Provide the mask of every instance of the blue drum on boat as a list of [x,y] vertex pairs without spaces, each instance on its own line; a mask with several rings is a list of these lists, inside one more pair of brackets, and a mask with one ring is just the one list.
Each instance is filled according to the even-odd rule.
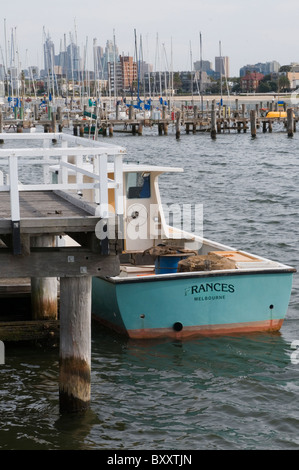
[[172,254],[170,255],[166,255],[158,256],[155,261],[155,274],[159,274],[176,273],[178,268],[178,264],[180,260],[187,258],[186,254]]

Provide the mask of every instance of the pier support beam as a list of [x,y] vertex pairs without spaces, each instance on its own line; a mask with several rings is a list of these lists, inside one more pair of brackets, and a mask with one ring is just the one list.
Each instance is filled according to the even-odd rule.
[[252,137],[256,137],[256,112],[255,110],[251,110],[250,113],[250,117],[251,131],[251,135]]
[[180,111],[177,111],[176,116],[176,138],[177,140],[180,139]]
[[138,129],[138,135],[141,136],[142,136],[143,130],[143,123],[141,122],[139,122]]
[[268,129],[269,133],[272,133],[272,120],[270,119],[268,123]]
[[[39,278],[31,278],[31,294],[32,314],[33,320],[53,320],[57,319],[57,313],[58,309],[57,304],[57,279],[54,277],[43,277]],[[31,247],[41,247],[48,248],[55,247],[55,237],[45,235],[38,237],[32,237],[31,242]]]
[[288,137],[293,137],[294,129],[294,117],[293,108],[288,108],[287,111],[287,129]]
[[89,275],[85,277],[65,277],[60,279],[60,356],[59,389],[60,412],[64,413],[71,412],[78,412],[87,410],[90,404],[91,360],[91,295],[92,279]]
[[216,112],[214,100],[213,101],[212,105],[211,118],[211,137],[212,139],[216,139],[216,133],[217,135],[216,126]]

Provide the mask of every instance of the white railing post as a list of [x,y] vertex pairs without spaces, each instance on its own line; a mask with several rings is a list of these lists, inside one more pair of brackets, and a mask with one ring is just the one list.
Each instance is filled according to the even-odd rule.
[[16,255],[21,254],[21,249],[20,226],[20,207],[19,202],[18,179],[18,158],[16,154],[12,153],[9,159],[9,168],[10,190],[11,219],[12,232],[13,252]]
[[115,200],[115,214],[118,220],[118,231],[119,239],[124,239],[124,222],[123,218],[124,212],[124,206],[123,183],[123,163],[122,156],[123,155],[119,154],[114,156],[114,180],[116,186],[114,190]]
[[[59,183],[66,184],[67,184],[68,180],[68,170],[65,166],[61,166],[60,168],[60,172],[59,173],[60,179]],[[67,154],[63,152],[62,151],[61,161],[67,163],[68,159]],[[67,141],[62,141],[62,149],[66,149],[68,146]]]
[[14,153],[10,155],[9,162],[10,185],[10,193],[11,213],[11,217],[12,221],[20,221],[20,208],[19,204],[18,181],[18,158]]
[[[83,166],[83,156],[81,155],[77,155],[76,158],[76,167],[78,168],[82,168]],[[83,182],[83,174],[80,172],[76,171],[76,183],[78,184],[82,184]]]
[[99,169],[98,173],[100,176],[100,182],[99,180],[100,186],[100,217],[106,219],[109,217],[108,204],[108,180],[107,167],[108,163],[107,158],[107,154],[101,154],[99,157]]
[[[45,184],[49,184],[50,182],[50,175],[49,166],[48,164],[44,164],[43,166],[43,170],[44,182]],[[49,141],[45,139],[43,142],[43,147],[44,149],[48,149],[49,147]],[[48,159],[47,158],[47,156],[44,156],[44,160]]]

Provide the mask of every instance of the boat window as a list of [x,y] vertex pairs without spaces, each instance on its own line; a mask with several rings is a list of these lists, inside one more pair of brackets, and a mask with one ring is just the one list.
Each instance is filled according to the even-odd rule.
[[127,173],[126,178],[126,194],[128,199],[150,198],[150,174],[146,173],[138,172],[133,172],[131,173]]

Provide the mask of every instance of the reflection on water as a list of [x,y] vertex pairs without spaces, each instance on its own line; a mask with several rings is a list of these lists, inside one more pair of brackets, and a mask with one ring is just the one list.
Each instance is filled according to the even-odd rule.
[[[6,364],[0,367],[0,449],[168,449],[299,449],[297,434],[299,415],[298,395],[299,381],[299,366],[291,362],[291,342],[299,339],[298,306],[298,280],[295,274],[291,300],[287,316],[280,333],[204,338],[186,341],[143,342],[128,340],[93,324],[92,355],[92,398],[90,411],[82,415],[60,416],[58,402],[58,349],[46,350],[35,347],[6,347]],[[126,146],[128,150],[127,160],[161,164],[161,154],[165,165],[185,167],[184,174],[164,175],[161,179],[162,200],[166,203],[204,203],[204,235],[209,238],[296,266],[298,258],[298,159],[296,152],[298,137],[287,139],[285,133],[261,134],[254,140],[248,135],[221,135],[213,142],[208,135],[182,135],[178,142],[170,131],[170,136],[113,137],[113,143]]]

